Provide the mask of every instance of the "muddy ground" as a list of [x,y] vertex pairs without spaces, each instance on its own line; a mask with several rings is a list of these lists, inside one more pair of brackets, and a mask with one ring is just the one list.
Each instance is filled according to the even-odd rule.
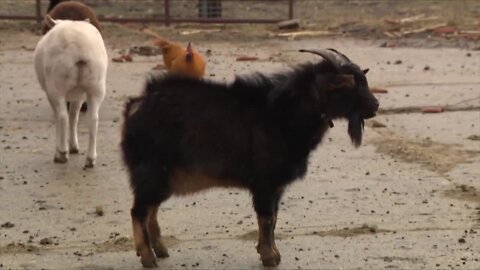
[[[365,128],[365,144],[357,150],[349,143],[345,122],[337,122],[321,146],[312,153],[307,177],[288,188],[282,201],[276,233],[282,260],[279,269],[399,268],[480,269],[480,120],[480,51],[472,50],[478,43],[453,48],[447,41],[432,49],[428,41],[398,40],[416,47],[386,47],[376,38],[360,40],[342,36],[302,39],[271,38],[257,27],[252,28],[252,40],[247,39],[248,26],[229,27],[210,26],[206,29],[220,29],[228,34],[215,31],[197,32],[207,27],[188,26],[156,29],[160,32],[183,41],[192,40],[203,54],[209,50],[207,78],[215,80],[230,80],[234,74],[253,71],[272,72],[315,58],[296,52],[301,48],[335,47],[364,67],[371,68],[368,76],[371,86],[387,89],[389,93],[377,94],[383,111]],[[87,133],[85,116],[81,116],[79,129],[80,155],[71,157],[69,163],[62,165],[52,163],[54,148],[54,125],[51,109],[34,76],[32,60],[33,49],[40,36],[30,30],[32,25],[2,23],[0,36],[0,269],[141,269],[140,263],[133,249],[129,211],[132,199],[125,170],[120,159],[119,146],[122,106],[127,97],[139,94],[146,77],[161,60],[161,56],[133,56],[133,62],[110,63],[107,83],[108,93],[100,114],[97,168],[83,171]],[[255,249],[257,232],[256,220],[248,193],[234,189],[217,189],[190,196],[170,199],[160,208],[159,219],[171,257],[158,262],[165,269],[259,269],[263,268]],[[150,45],[149,38],[140,33],[138,25],[109,25],[104,31],[110,58],[118,56],[133,47]],[[446,112],[435,114],[421,114],[423,106],[445,106]],[[253,55],[260,58],[256,62],[235,62],[238,55]]]

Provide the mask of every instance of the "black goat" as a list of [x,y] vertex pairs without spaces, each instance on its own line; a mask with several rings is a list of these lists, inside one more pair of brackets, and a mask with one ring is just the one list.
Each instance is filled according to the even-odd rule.
[[353,143],[358,147],[361,143],[364,119],[373,117],[379,106],[377,99],[371,94],[363,71],[345,56],[333,50],[309,51],[322,56],[326,60],[315,63],[304,64],[294,70],[268,76],[258,73],[243,77],[238,77],[230,84],[198,80],[175,75],[153,78],[148,81],[143,95],[127,102],[124,114],[125,120],[121,143],[124,160],[128,168],[134,201],[131,213],[136,250],[144,267],[153,267],[157,265],[155,257],[168,257],[168,252],[162,241],[156,215],[159,205],[172,195],[183,195],[213,187],[238,187],[248,189],[252,195],[254,208],[258,217],[259,235],[257,250],[265,266],[277,266],[280,261],[280,254],[274,242],[274,230],[277,219],[278,204],[285,187],[306,173],[309,154],[318,144],[332,123],[332,119],[344,118],[349,120],[348,130]]

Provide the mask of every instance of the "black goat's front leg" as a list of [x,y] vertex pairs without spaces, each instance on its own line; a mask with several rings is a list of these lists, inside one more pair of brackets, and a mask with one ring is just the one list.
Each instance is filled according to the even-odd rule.
[[278,208],[278,204],[281,194],[273,191],[265,191],[263,192],[255,192],[253,195],[253,202],[255,210],[257,214],[259,233],[257,251],[260,255],[262,262],[264,266],[277,266],[280,262],[280,254],[275,244],[274,235],[274,231],[276,223],[276,213]]

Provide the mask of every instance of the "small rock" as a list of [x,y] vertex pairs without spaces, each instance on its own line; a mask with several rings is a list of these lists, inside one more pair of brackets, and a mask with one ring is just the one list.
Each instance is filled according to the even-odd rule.
[[480,135],[471,135],[467,137],[468,140],[479,141],[480,139]]
[[95,214],[98,216],[104,216],[104,211],[102,206],[96,206],[95,209]]
[[2,224],[0,226],[2,228],[11,228],[15,226],[13,223],[9,222],[6,222]]
[[462,244],[467,242],[466,241],[464,238],[463,238],[461,238],[457,241]]
[[428,65],[424,67],[423,70],[426,71],[430,70],[430,67]]
[[401,60],[397,60],[393,63],[396,65],[402,64],[404,62]]
[[473,55],[471,53],[467,53],[466,55],[467,57],[471,57]]
[[39,243],[42,245],[48,245],[52,244],[52,240],[49,238],[45,238],[41,239]]

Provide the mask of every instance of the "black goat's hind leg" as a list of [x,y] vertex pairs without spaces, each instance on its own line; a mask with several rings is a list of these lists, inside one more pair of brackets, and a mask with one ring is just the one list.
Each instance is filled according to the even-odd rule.
[[275,227],[276,229],[276,225],[278,218],[278,212],[280,200],[283,193],[283,188],[282,188],[275,194],[274,209],[274,219],[273,228],[271,231],[272,247],[275,253],[276,252],[277,253],[279,262],[281,261],[281,257],[275,242],[274,233]]
[[263,266],[277,266],[280,262],[280,254],[276,248],[274,240],[274,229],[276,220],[275,213],[275,209],[274,205],[276,200],[274,194],[262,193],[254,193],[253,196],[253,201],[255,210],[257,214],[258,223],[259,231],[259,236],[258,240],[257,251],[260,255],[262,262]]
[[156,206],[151,206],[148,210],[148,232],[149,240],[152,246],[154,251],[157,258],[164,258],[169,257],[168,250],[165,246],[162,241],[161,232],[157,219],[157,214],[159,205],[154,205]]
[[134,203],[131,212],[133,231],[134,238],[137,255],[141,257],[141,262],[144,267],[156,267],[157,265],[156,258],[154,254],[150,243],[149,234],[147,228],[148,209],[148,205],[138,201],[135,195]]

